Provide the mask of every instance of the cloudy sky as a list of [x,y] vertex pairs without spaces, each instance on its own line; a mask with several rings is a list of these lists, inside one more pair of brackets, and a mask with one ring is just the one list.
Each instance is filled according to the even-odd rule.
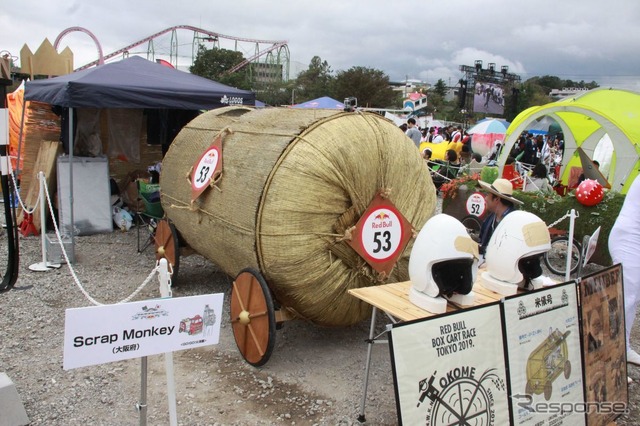
[[[32,0],[0,0],[0,51],[8,51],[16,57],[25,42],[34,52],[46,37],[53,43],[62,30],[76,26],[86,28],[98,38],[105,55],[173,26],[188,25],[230,36],[264,40],[287,40],[291,55],[292,73],[306,68],[313,56],[318,56],[329,63],[333,71],[345,70],[355,65],[381,69],[393,80],[417,79],[434,84],[440,77],[454,86],[463,75],[458,69],[460,64],[471,65],[480,58],[486,64],[493,62],[498,70],[505,65],[524,80],[538,75],[553,75],[565,79],[595,81],[604,86],[640,90],[640,2],[633,0],[420,0],[404,2],[387,0],[274,0],[270,1],[248,0],[127,0],[58,0],[54,1]],[[74,31],[62,38],[61,49],[67,46],[74,52],[76,68],[97,59],[97,51],[90,36]],[[176,33],[182,61],[189,61],[194,33],[181,30]],[[170,39],[168,35],[153,43],[158,57],[169,54]],[[240,43],[239,47],[247,57],[254,53],[255,44]],[[147,44],[131,50],[145,56]],[[231,48],[235,45],[223,41],[221,47]]]

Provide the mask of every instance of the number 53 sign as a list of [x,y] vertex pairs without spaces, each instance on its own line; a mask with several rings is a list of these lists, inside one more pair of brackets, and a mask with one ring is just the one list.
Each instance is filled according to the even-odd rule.
[[199,158],[192,168],[191,177],[191,202],[195,201],[204,191],[222,172],[222,151],[221,136],[218,136],[211,145]]
[[412,226],[389,200],[376,195],[357,223],[349,244],[373,269],[380,273],[389,274],[411,238],[413,234]]

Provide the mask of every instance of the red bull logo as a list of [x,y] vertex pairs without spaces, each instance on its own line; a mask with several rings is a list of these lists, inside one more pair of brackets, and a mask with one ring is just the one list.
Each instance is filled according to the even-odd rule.
[[390,217],[387,213],[381,212],[373,216],[372,229],[387,228],[392,227],[393,225],[392,221],[390,219],[389,221]]
[[376,220],[384,221],[385,219],[389,219],[390,217],[389,215],[383,212],[382,212],[378,214],[373,218]]
[[215,163],[217,159],[217,153],[214,151],[209,151],[203,159],[203,164],[210,164],[208,165]]

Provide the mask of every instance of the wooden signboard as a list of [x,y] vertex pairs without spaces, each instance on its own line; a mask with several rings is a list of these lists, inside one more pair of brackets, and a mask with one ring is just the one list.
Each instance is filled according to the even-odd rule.
[[608,425],[627,408],[628,400],[624,302],[622,268],[619,264],[581,278],[579,285],[581,305],[583,352],[585,376],[585,391],[586,401],[593,404],[594,409],[587,416],[587,425]]

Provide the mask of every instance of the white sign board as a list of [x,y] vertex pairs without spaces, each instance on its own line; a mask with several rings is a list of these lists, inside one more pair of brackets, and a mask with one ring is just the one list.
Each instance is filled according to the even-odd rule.
[[495,426],[509,424],[509,414],[506,383],[506,374],[499,305],[494,304],[477,308],[458,311],[454,314],[443,315],[413,322],[393,325],[390,336],[390,344],[399,420],[400,425],[491,425]]
[[[505,328],[508,353],[513,417],[511,425],[583,425],[585,421],[583,404],[584,396],[577,293],[575,282],[567,283],[512,297],[504,301]],[[554,407],[561,407],[558,411]]]
[[134,358],[215,344],[219,342],[222,308],[224,294],[215,294],[176,298],[157,299],[120,304],[67,309],[65,315],[64,355],[63,366],[64,370]]
[[589,260],[596,250],[601,226],[600,225],[589,239],[586,252],[584,256],[583,263],[583,267],[586,266]]

